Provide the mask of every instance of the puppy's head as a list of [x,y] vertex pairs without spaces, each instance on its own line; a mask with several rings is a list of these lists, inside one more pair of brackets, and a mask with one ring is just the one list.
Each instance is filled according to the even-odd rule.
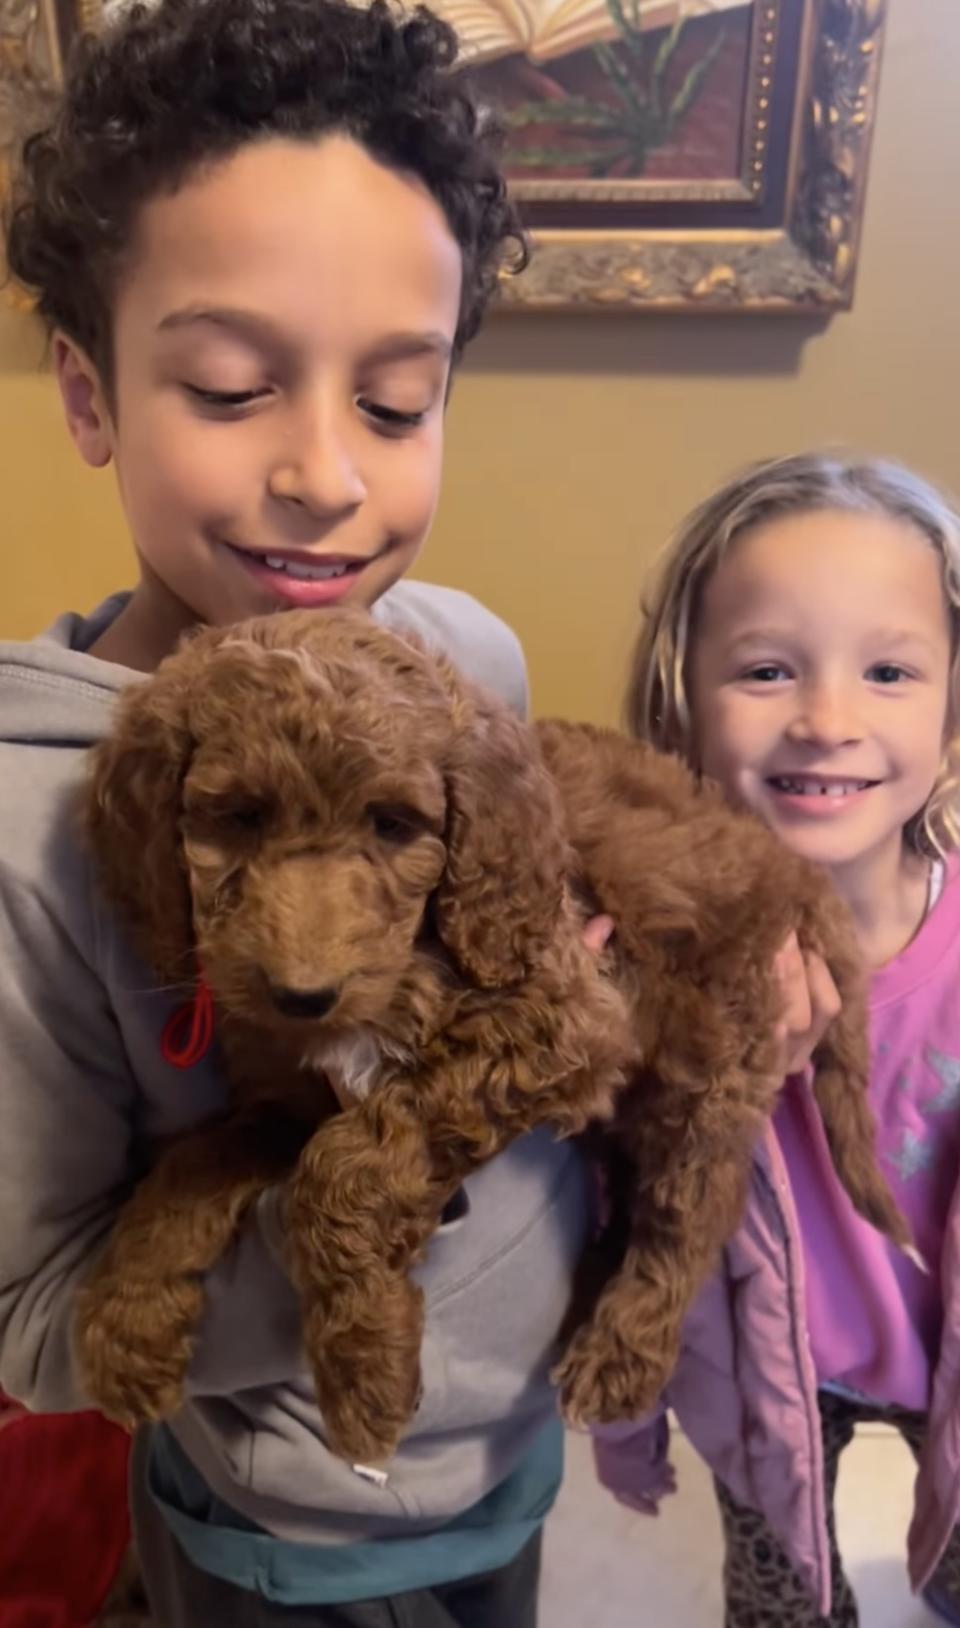
[[463,683],[449,665],[355,612],[289,614],[200,633],[122,700],[113,735],[96,749],[86,814],[100,871],[157,976],[166,984],[190,983],[201,966],[222,1009],[261,1024],[303,1029],[304,1047],[367,1024],[389,1024],[391,1011],[416,999],[418,972],[435,933],[464,981],[493,989],[527,977],[548,946],[560,912],[565,857],[553,790],[529,733],[496,702]]

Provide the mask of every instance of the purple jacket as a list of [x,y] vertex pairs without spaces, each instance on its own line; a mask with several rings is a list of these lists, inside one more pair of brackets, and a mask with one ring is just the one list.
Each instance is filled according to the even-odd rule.
[[[825,1616],[832,1606],[816,1375],[805,1324],[803,1257],[796,1212],[782,1153],[772,1127],[757,1153],[744,1222],[725,1250],[722,1268],[706,1285],[688,1317],[679,1364],[658,1414],[642,1424],[599,1432],[594,1443],[598,1474],[611,1491],[635,1503],[654,1502],[668,1484],[666,1407],[672,1408],[692,1444],[737,1501],[759,1511],[775,1533]],[[928,1583],[960,1514],[960,1192],[950,1210],[942,1261],[944,1316],[941,1350],[934,1377],[927,1440],[919,1468],[909,1540],[909,1578],[917,1591]]]

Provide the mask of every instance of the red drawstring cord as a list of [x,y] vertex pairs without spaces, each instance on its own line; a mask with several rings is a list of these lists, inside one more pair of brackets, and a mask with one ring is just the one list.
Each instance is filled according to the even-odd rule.
[[161,1039],[161,1053],[165,1062],[176,1068],[185,1070],[200,1062],[208,1053],[213,1042],[214,1022],[213,997],[204,976],[200,972],[193,997],[174,1012],[165,1025]]

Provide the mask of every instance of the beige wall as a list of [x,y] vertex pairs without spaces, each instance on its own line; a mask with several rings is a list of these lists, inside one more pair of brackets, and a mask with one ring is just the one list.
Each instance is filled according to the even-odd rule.
[[[904,458],[943,482],[960,487],[955,381],[960,365],[960,117],[960,5],[956,0],[892,0],[856,309],[822,327],[798,319],[603,317],[589,319],[495,318],[459,380],[451,409],[445,494],[422,574],[472,589],[514,623],[528,648],[537,708],[600,718],[615,716],[643,567],[679,515],[732,467],[752,457],[838,439]],[[0,463],[3,479],[3,541],[0,562],[0,636],[26,636],[64,607],[84,607],[129,578],[127,547],[109,476],[93,476],[81,466],[66,442],[50,381],[36,371],[37,340],[24,321],[0,315]]]

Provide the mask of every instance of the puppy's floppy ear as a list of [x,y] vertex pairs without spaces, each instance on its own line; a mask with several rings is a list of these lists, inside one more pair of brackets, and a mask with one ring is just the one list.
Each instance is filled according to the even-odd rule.
[[440,936],[464,976],[480,987],[495,989],[517,983],[532,974],[553,939],[559,925],[568,857],[559,800],[532,733],[504,705],[481,691],[462,692],[455,703],[456,729],[447,781],[447,867],[436,896],[436,918]]
[[121,697],[111,734],[94,748],[82,815],[98,874],[149,966],[164,983],[187,983],[195,976],[190,886],[180,836],[182,788],[193,747],[189,726],[189,692],[196,665],[181,651],[144,683],[135,685]]

